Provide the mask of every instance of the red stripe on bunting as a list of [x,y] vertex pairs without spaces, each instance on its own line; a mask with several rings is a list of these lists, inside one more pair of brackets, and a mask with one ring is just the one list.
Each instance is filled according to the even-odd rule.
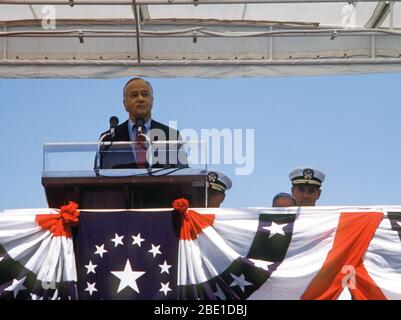
[[363,257],[374,234],[383,217],[383,213],[379,212],[350,212],[348,213],[341,213],[332,249],[329,252],[323,266],[316,276],[315,276],[300,299],[306,300],[313,299],[337,299],[346,285],[352,294],[353,299],[372,299],[377,300],[386,298],[380,289],[367,272],[363,264]]
[[188,210],[184,216],[182,216],[181,225],[180,240],[195,240],[202,231],[204,229],[207,227],[212,226],[214,222],[215,216],[214,214],[200,214],[192,210]]

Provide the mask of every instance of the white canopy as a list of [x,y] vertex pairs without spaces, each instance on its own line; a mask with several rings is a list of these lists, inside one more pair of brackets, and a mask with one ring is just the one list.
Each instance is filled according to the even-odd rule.
[[368,73],[401,71],[401,6],[400,2],[360,1],[349,2],[335,0],[112,0],[0,0],[0,78],[108,78],[135,75],[149,77],[204,77],[209,78]]

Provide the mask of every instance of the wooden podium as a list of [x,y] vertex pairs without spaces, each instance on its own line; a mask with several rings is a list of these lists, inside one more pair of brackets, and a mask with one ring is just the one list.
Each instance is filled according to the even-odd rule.
[[185,197],[190,203],[191,207],[205,207],[206,176],[202,170],[187,168],[178,169],[155,169],[150,173],[145,169],[104,169],[97,172],[93,170],[83,171],[58,171],[42,173],[42,181],[46,194],[48,206],[52,208],[58,208],[69,201],[74,201],[78,203],[81,209],[128,209],[151,208],[171,208],[171,202],[178,198]]

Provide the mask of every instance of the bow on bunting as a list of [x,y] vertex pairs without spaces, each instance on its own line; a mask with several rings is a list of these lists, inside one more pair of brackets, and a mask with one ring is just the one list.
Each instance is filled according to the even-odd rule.
[[61,206],[58,214],[48,215],[50,214],[42,214],[36,215],[36,221],[39,226],[44,230],[48,230],[55,236],[62,236],[70,238],[72,237],[72,232],[71,228],[77,225],[79,221],[79,217],[80,213],[77,209],[78,209],[78,204],[74,202],[70,201],[68,205]]

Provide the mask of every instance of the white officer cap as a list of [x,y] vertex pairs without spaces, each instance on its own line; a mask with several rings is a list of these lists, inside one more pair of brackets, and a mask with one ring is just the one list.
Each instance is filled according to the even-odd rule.
[[318,169],[311,167],[307,166],[304,166],[296,168],[290,172],[289,177],[293,185],[306,184],[314,185],[320,187],[323,182],[325,178],[325,174]]
[[208,187],[214,190],[219,191],[224,193],[227,189],[228,191],[232,186],[232,182],[230,178],[222,173],[217,171],[208,171],[207,174],[207,181]]

